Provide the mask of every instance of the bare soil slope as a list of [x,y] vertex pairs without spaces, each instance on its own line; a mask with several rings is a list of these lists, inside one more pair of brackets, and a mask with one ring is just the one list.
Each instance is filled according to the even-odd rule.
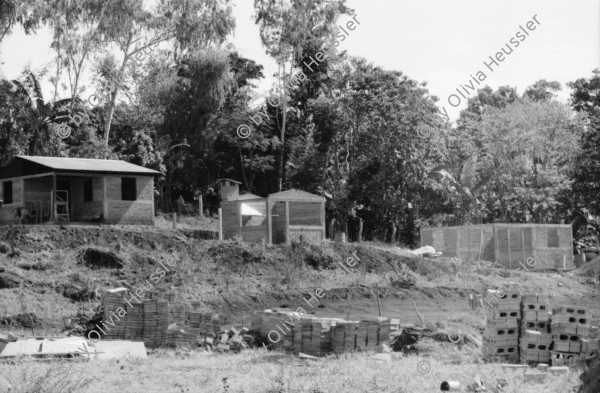
[[[177,263],[154,287],[162,290],[175,292],[182,301],[201,300],[205,310],[218,312],[227,323],[248,325],[251,312],[271,307],[287,306],[295,309],[299,307],[318,315],[357,318],[378,313],[377,293],[382,315],[400,318],[402,322],[421,323],[414,306],[427,321],[443,320],[461,312],[469,312],[468,295],[508,281],[515,282],[528,291],[550,293],[552,304],[575,304],[589,306],[597,317],[600,313],[600,298],[597,275],[593,269],[585,274],[548,272],[537,273],[490,268],[483,265],[458,263],[442,257],[435,260],[410,258],[394,249],[366,244],[340,244],[327,242],[321,247],[307,245],[267,246],[210,240],[199,240],[193,231],[164,229],[140,226],[22,226],[0,228],[0,273],[16,276],[18,285],[0,290],[0,325],[6,316],[33,312],[45,333],[56,333],[78,313],[91,316],[99,303],[102,290],[121,286],[135,290],[145,283],[158,268],[174,255]],[[81,262],[77,255],[89,247],[111,252],[124,262],[124,269],[93,268]],[[416,274],[416,285],[404,288],[390,283],[403,263]],[[318,287],[327,289],[323,298],[307,302]],[[354,254],[359,259],[353,267],[347,265],[346,260]]]

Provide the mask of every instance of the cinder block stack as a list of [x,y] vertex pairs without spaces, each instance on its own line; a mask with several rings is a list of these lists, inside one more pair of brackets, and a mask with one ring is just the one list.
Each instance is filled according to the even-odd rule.
[[548,295],[529,293],[523,295],[522,321],[521,325],[520,354],[521,362],[531,362],[548,363],[550,360],[550,349],[552,342],[552,337],[550,329],[550,316],[548,302]]
[[482,350],[485,360],[490,361],[500,361],[504,362],[519,358],[518,329],[518,321],[521,317],[521,295],[518,289],[511,288],[503,291],[498,291],[488,290],[491,300],[488,304],[491,308],[487,312],[488,323],[486,325],[483,336]]
[[372,350],[378,345],[379,339],[379,332],[380,322],[379,318],[371,318],[369,322],[367,333],[367,343],[366,347],[368,350]]
[[128,305],[126,307],[127,316],[126,320],[125,329],[124,340],[143,341],[143,329],[144,325],[143,316],[143,311],[142,304],[134,304],[133,307]]
[[369,326],[370,323],[369,319],[363,319],[358,324],[356,335],[356,351],[365,351],[367,347],[367,342]]
[[347,321],[336,322],[332,329],[332,350],[334,354],[342,354],[345,350],[345,341],[346,327]]
[[314,318],[312,324],[311,350],[308,351],[308,354],[315,356],[322,356],[327,354],[331,352],[331,336],[330,331],[333,321],[328,319]]
[[[579,360],[582,356],[582,340],[588,337],[590,331],[591,311],[582,307],[568,306],[561,306],[553,309],[553,314],[551,320],[551,327],[553,339],[553,349],[551,352],[553,365],[559,363],[559,359],[568,360]],[[584,349],[589,349],[588,343],[586,343]]]
[[385,343],[389,340],[392,332],[391,320],[387,318],[383,317],[379,317],[380,322],[379,327],[378,345]]
[[347,321],[345,325],[345,334],[344,347],[344,351],[348,352],[352,352],[356,350],[357,328],[360,322],[354,321]]
[[552,342],[552,335],[549,333],[530,330],[525,330],[522,335],[521,340],[521,363],[529,362],[544,363],[549,363],[550,359],[550,349]]
[[104,330],[106,334],[103,338],[110,339],[122,339],[124,336],[127,315],[120,317],[117,310],[121,307],[125,308],[125,299],[127,295],[127,290],[124,288],[120,289],[109,291],[103,296],[104,319],[104,323],[108,328]]

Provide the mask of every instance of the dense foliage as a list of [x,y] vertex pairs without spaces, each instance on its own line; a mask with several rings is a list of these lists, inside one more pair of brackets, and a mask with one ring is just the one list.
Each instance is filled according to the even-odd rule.
[[[159,210],[172,211],[180,198],[189,203],[201,192],[206,195],[220,177],[241,181],[243,190],[263,196],[283,189],[298,188],[327,197],[327,218],[337,230],[346,231],[350,238],[413,241],[418,226],[494,222],[570,223],[575,217],[600,216],[600,69],[568,85],[573,91],[570,106],[557,101],[554,94],[562,88],[558,82],[539,80],[521,94],[507,85],[494,90],[486,85],[471,98],[454,127],[441,116],[425,85],[396,70],[387,70],[341,51],[334,44],[338,22],[354,15],[343,0],[255,0],[256,20],[264,46],[279,66],[273,90],[257,100],[256,84],[263,76],[263,66],[243,57],[224,42],[235,26],[229,0],[162,0],[150,7],[144,1],[104,0],[9,0],[0,2],[0,41],[18,27],[31,34],[44,24],[53,31],[54,70],[24,70],[20,79],[0,81],[0,160],[2,164],[19,154],[121,159],[160,170],[164,175],[157,184]],[[53,99],[42,96],[43,83],[52,85]],[[249,124],[251,133],[240,138],[238,126]],[[91,82],[82,76],[92,74]]]

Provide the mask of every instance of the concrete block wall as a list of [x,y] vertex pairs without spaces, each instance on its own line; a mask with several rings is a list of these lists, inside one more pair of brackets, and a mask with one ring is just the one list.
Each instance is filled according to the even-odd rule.
[[[154,189],[152,176],[105,176],[108,214],[105,218],[105,222],[110,223],[137,224],[153,224],[154,216],[154,208],[153,195]],[[123,201],[121,198],[121,181],[122,177],[132,177],[136,178],[136,183],[137,201]]]
[[[8,224],[14,222],[17,207],[23,206],[23,179],[13,179],[7,181],[12,181],[12,192],[13,202],[10,204],[4,204],[0,212],[0,224]],[[0,199],[3,199],[3,185],[6,180],[0,180]]]

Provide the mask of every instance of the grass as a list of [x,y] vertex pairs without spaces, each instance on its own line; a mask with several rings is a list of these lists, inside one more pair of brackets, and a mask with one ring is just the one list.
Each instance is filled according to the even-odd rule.
[[[74,384],[83,379],[91,381],[84,392],[95,393],[117,391],[125,393],[191,392],[204,391],[214,393],[282,393],[286,392],[333,393],[341,392],[358,393],[372,392],[385,393],[430,393],[439,391],[442,381],[458,380],[463,388],[472,385],[479,375],[488,392],[517,393],[566,393],[578,384],[578,371],[559,376],[548,374],[544,383],[528,383],[523,380],[522,371],[503,370],[499,364],[480,364],[477,355],[465,350],[459,351],[449,344],[441,348],[438,343],[423,343],[424,354],[386,362],[373,360],[372,353],[360,353],[331,356],[315,360],[305,360],[289,355],[261,350],[243,352],[239,354],[221,354],[205,355],[197,352],[185,353],[161,350],[152,353],[147,360],[94,361],[73,364],[67,380]],[[54,366],[22,362],[15,365],[0,364],[0,375],[5,379],[22,381],[25,369],[28,380],[39,380]],[[51,392],[48,390],[28,390],[24,388],[9,391],[10,393]]]

